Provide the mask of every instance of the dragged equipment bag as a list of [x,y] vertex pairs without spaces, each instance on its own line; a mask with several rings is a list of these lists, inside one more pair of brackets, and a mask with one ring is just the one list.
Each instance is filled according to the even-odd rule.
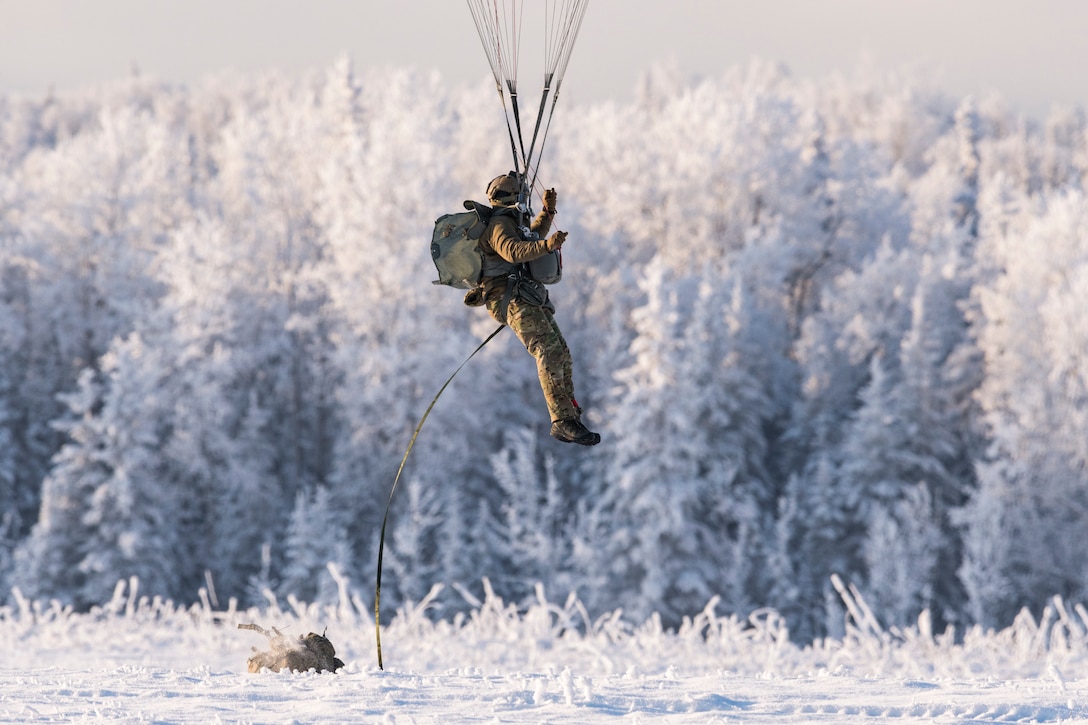
[[483,255],[478,240],[485,230],[491,213],[490,207],[467,199],[463,204],[468,211],[443,215],[437,219],[432,237],[431,254],[440,278],[432,283],[464,289],[471,289],[479,284],[483,267]]

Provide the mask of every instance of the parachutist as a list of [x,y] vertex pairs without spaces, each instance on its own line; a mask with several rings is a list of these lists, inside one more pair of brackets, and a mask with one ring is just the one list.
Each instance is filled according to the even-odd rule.
[[[581,422],[582,411],[574,396],[571,353],[554,317],[555,310],[544,284],[557,282],[561,274],[560,250],[567,237],[567,232],[557,231],[548,236],[556,209],[557,194],[553,188],[545,191],[543,209],[528,226],[528,234],[522,233],[524,218],[516,203],[522,195],[524,181],[515,171],[492,180],[487,191],[492,210],[488,224],[479,241],[484,260],[484,275],[481,281],[484,303],[493,318],[511,328],[536,361],[540,383],[552,422],[550,434],[560,441],[592,446],[600,442],[600,435],[587,429]],[[534,263],[544,268],[534,269]]]

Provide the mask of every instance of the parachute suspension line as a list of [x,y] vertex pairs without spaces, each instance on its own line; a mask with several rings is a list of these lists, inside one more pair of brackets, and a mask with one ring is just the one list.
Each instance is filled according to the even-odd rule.
[[[520,173],[521,166],[516,142],[515,141],[513,128],[510,123],[508,109],[507,111],[505,96],[500,87],[499,91],[507,126],[511,148],[515,172]],[[516,97],[514,99],[513,98],[516,110]],[[520,137],[520,129],[519,134]]]
[[384,670],[381,650],[380,627],[380,594],[384,548],[388,520],[394,494],[410,453],[425,422],[440,397],[455,377],[480,350],[497,335],[506,326],[500,324],[461,364],[449,377],[441,387],[430,403],[414,430],[397,472],[391,488],[384,514],[380,533],[377,563],[377,572],[375,594],[375,625],[378,665],[380,670]]
[[557,76],[557,86],[565,76],[569,62],[588,4],[588,0],[574,0],[564,3],[564,9],[558,14],[551,12],[555,2],[548,2],[548,14],[550,18],[547,22],[550,34],[546,47],[545,67]]
[[[524,0],[466,0],[472,14],[499,91],[510,137],[516,173],[524,169],[525,184],[531,189],[535,186],[536,174],[546,141],[561,85],[589,0],[544,0],[544,83],[528,150],[526,149],[518,99],[518,63],[524,14]],[[506,107],[506,93],[510,94],[511,108]],[[552,98],[550,109],[547,100],[550,94]]]
[[[532,180],[529,187],[535,187],[537,174],[560,89],[578,33],[588,5],[588,0],[575,0],[562,3],[561,8],[556,12],[557,0],[547,0],[545,5],[544,83],[532,139],[526,161],[527,175],[530,166],[534,167]],[[543,120],[548,96],[552,91],[553,81],[555,85],[539,152],[536,154],[536,144]]]
[[[553,74],[549,73],[545,75],[545,81],[540,100],[538,111],[528,155],[526,157],[526,175],[528,176],[530,165],[532,164],[538,133],[540,129],[547,100],[551,87],[551,82]],[[539,168],[539,160],[535,167]],[[552,108],[554,111],[554,103]]]
[[[527,163],[520,116],[520,105],[518,101],[518,63],[520,55],[521,23],[519,19],[524,17],[523,13],[519,13],[519,9],[523,8],[523,0],[510,0],[508,16],[504,11],[503,16],[506,20],[504,24],[506,32],[504,46],[509,48],[505,78],[510,97],[518,145],[523,162]],[[498,19],[500,2],[494,2],[495,14]],[[515,158],[515,170],[519,168]]]
[[506,120],[506,130],[510,137],[510,152],[514,159],[515,169],[520,169],[518,158],[518,146],[514,139],[514,128],[510,124],[510,112],[506,105],[506,92],[503,88],[507,76],[506,65],[506,58],[503,53],[503,43],[497,29],[503,25],[499,20],[497,3],[494,15],[487,12],[486,3],[480,0],[473,4],[472,0],[468,0],[469,8],[472,14],[472,21],[477,29],[487,62],[491,67],[491,73],[495,80],[495,88],[498,92],[498,101],[503,105],[503,115]]
[[[548,33],[545,45],[546,90],[555,76],[555,87],[545,127],[530,186],[535,187],[541,159],[558,99],[562,81],[565,76],[574,45],[588,6],[588,0],[575,0],[564,4],[561,13],[554,13],[554,0],[549,0],[546,6],[546,26]],[[531,148],[535,147],[535,131]],[[538,128],[541,121],[538,115]],[[541,114],[544,100],[542,99]]]
[[[524,135],[520,115],[520,106],[517,96],[518,61],[520,54],[521,22],[516,20],[519,8],[523,10],[524,5],[523,0],[510,0],[511,28],[507,35],[510,54],[513,58],[512,67],[512,73],[508,76],[507,83],[511,96],[511,102],[522,164],[525,169],[524,177],[528,176],[528,168],[532,154],[531,148],[527,155],[524,143]],[[523,182],[522,186],[521,201],[527,200]],[[515,158],[515,170],[520,172],[520,168]],[[497,7],[500,3],[496,0],[493,4]],[[520,17],[524,19],[524,11]],[[516,32],[512,29],[516,24]]]
[[494,23],[487,12],[483,2],[478,2],[475,6],[471,0],[467,0],[471,12],[488,61],[493,73],[497,88],[502,94],[502,76],[500,68],[501,47]]
[[[524,156],[523,148],[519,157],[518,145],[521,141],[520,120],[518,117],[518,105],[516,89],[516,83],[511,86],[511,101],[513,108],[513,114],[516,124],[511,124],[511,117],[510,112],[507,107],[506,96],[501,82],[497,82],[497,88],[499,93],[509,137],[514,167],[515,172],[520,173],[521,165],[520,159]],[[517,126],[517,141],[515,141],[515,125]]]
[[[516,171],[520,171],[525,153],[522,138],[517,85],[518,63],[522,13],[518,12],[523,0],[511,1],[508,6],[499,0],[467,0],[468,5],[496,83],[506,122]],[[510,95],[514,123],[511,122],[511,109],[506,106],[506,92]]]
[[533,169],[533,173],[530,187],[535,187],[536,185],[539,168],[550,127],[556,103],[558,99],[559,88],[561,84],[561,80],[557,85],[552,100],[551,108],[548,114],[548,119],[544,129],[544,133],[541,142],[540,150],[537,161]]

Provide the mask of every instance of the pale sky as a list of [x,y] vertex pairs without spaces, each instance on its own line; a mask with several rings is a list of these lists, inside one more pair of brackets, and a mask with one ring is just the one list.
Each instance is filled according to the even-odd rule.
[[[836,72],[851,73],[864,60],[879,69],[924,68],[936,85],[954,95],[1002,95],[1014,109],[1040,117],[1054,104],[1088,106],[1088,0],[591,0],[563,88],[563,95],[579,102],[629,98],[639,72],[655,60],[674,61],[686,75],[715,75],[755,57],[784,64],[796,78],[821,78]],[[325,66],[347,51],[360,69],[377,65],[439,69],[452,83],[463,84],[491,77],[466,3],[459,0],[0,0],[0,92],[40,93],[124,77],[134,68],[159,80],[190,83],[219,70],[301,69]],[[531,83],[534,59],[522,56],[523,83]],[[528,50],[537,37],[526,26],[522,46]],[[538,12],[528,0],[524,15]]]

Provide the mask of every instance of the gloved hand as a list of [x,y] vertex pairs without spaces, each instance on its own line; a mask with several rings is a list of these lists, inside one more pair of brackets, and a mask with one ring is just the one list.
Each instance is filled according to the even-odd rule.
[[546,243],[546,247],[549,252],[553,252],[559,250],[565,241],[568,233],[564,231],[555,231],[548,239]]
[[475,307],[482,306],[485,302],[483,287],[475,287],[467,292],[464,297],[464,304],[471,307]]
[[555,188],[545,190],[543,197],[543,208],[544,212],[550,215],[554,215],[556,212],[556,206],[557,196]]

